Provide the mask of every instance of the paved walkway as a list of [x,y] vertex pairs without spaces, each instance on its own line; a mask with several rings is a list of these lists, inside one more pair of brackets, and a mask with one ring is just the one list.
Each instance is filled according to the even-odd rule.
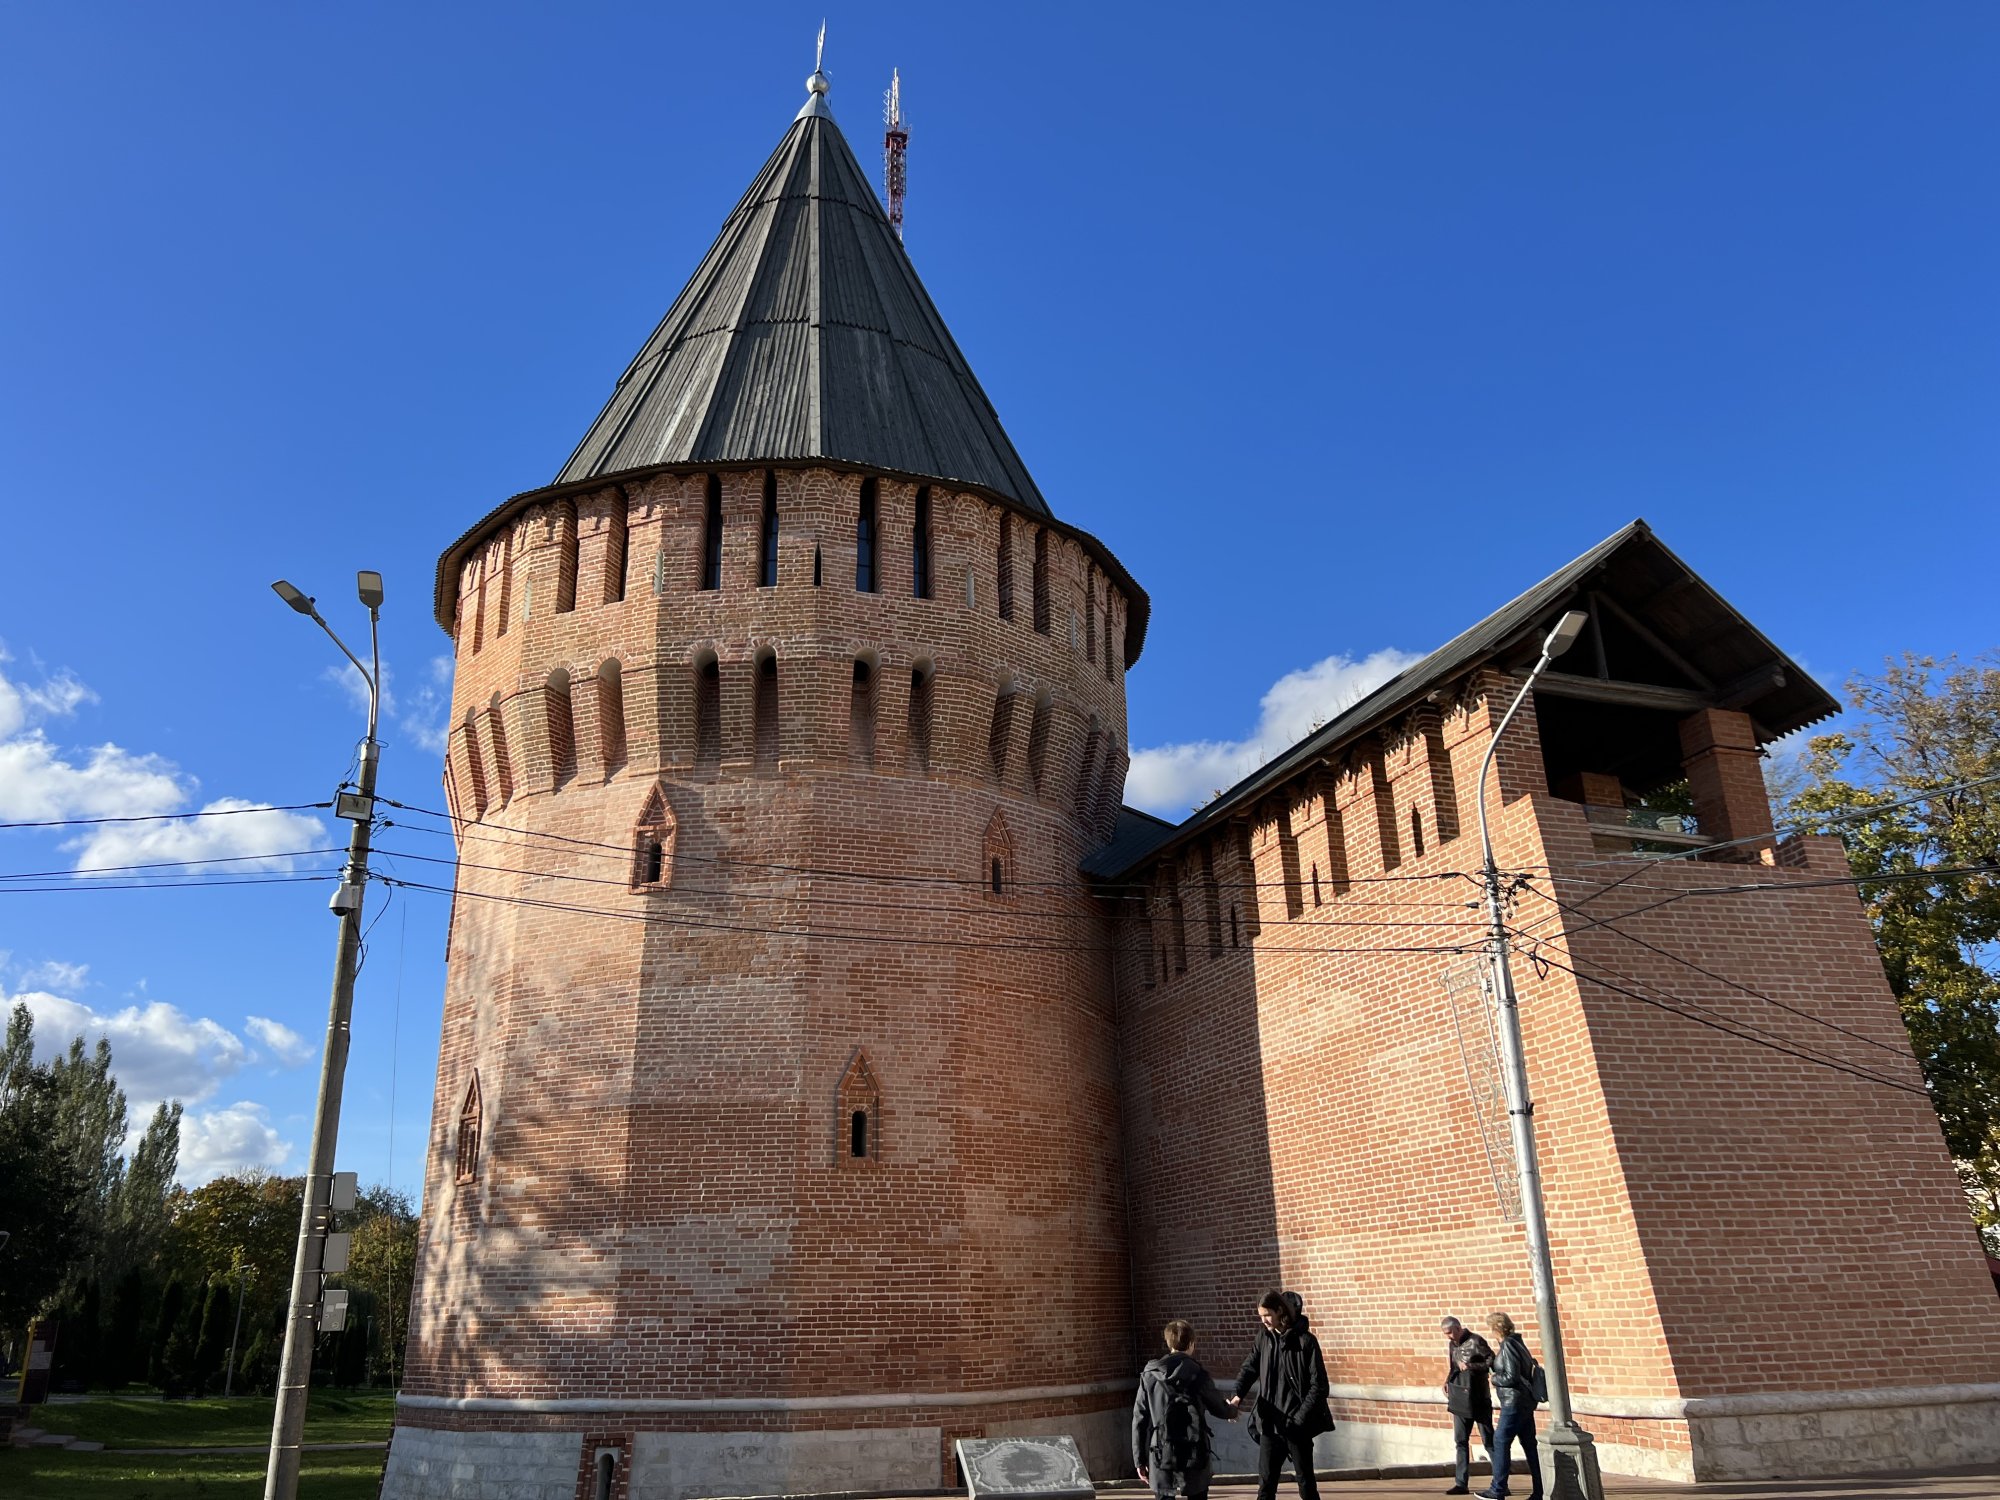
[[[1710,1500],[1872,1500],[1875,1496],[1896,1500],[2000,1500],[2000,1466],[1913,1474],[1906,1473],[1833,1479],[1747,1481],[1696,1485],[1605,1476],[1606,1500]],[[1441,1495],[1451,1481],[1447,1477],[1321,1482],[1323,1500],[1424,1500]],[[1253,1500],[1255,1484],[1215,1484],[1210,1500]],[[1510,1488],[1510,1500],[1523,1500],[1528,1493],[1524,1476],[1515,1476]],[[1279,1491],[1279,1500],[1293,1500],[1297,1493],[1288,1476]]]
[[[45,1431],[32,1426],[16,1426],[9,1436],[10,1446],[28,1448],[56,1448],[74,1452],[92,1452],[109,1451],[121,1455],[179,1456],[224,1455],[268,1452],[268,1443],[182,1447],[120,1447],[110,1449],[103,1443]],[[314,1442],[301,1444],[302,1452],[381,1451],[388,1446],[387,1441]]]

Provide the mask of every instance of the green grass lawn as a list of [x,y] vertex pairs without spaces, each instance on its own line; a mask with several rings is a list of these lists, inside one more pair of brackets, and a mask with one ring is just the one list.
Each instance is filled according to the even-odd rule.
[[[82,1453],[53,1450],[0,1450],[0,1494],[11,1500],[198,1500],[259,1500],[263,1492],[266,1465],[263,1454],[191,1457],[155,1457],[112,1452]],[[300,1484],[301,1500],[376,1500],[384,1457],[379,1451],[304,1454]]]
[[[46,1431],[104,1443],[107,1448],[267,1445],[274,1413],[273,1397],[171,1401],[105,1397],[78,1403],[39,1406],[26,1421]],[[305,1442],[387,1441],[393,1421],[393,1394],[387,1391],[339,1392],[311,1392],[304,1438]]]

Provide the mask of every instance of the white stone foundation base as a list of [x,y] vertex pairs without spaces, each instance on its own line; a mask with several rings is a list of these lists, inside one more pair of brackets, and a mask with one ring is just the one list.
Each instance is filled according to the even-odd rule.
[[[822,1430],[710,1432],[639,1432],[619,1459],[629,1500],[714,1500],[718,1497],[900,1492],[950,1487],[954,1479],[943,1469],[943,1431],[936,1426]],[[398,1426],[393,1437],[381,1500],[576,1500],[583,1434],[460,1431]],[[1122,1405],[1112,1410],[984,1423],[984,1436],[1070,1436],[1095,1480],[1129,1478],[1129,1411]]]
[[[1579,1424],[1593,1433],[1604,1473],[1682,1481],[1787,1479],[2000,1462],[2000,1385],[1647,1400],[1606,1398],[1580,1402]],[[630,1500],[712,1500],[716,1497],[928,1490],[951,1485],[939,1426],[795,1431],[639,1432],[621,1458]],[[576,1500],[582,1457],[582,1432],[455,1431],[398,1425],[390,1452],[382,1500]],[[1448,1428],[1345,1421],[1316,1443],[1316,1466],[1327,1469],[1449,1464],[1454,1456]],[[1129,1408],[1123,1406],[1056,1417],[986,1422],[984,1436],[1067,1435],[1075,1441],[1094,1480],[1130,1478]],[[1241,1423],[1216,1423],[1214,1432],[1217,1473],[1255,1473],[1258,1454]],[[1655,1422],[1685,1425],[1689,1443],[1652,1447],[1605,1441],[1603,1428]],[[1486,1472],[1483,1449],[1474,1446],[1474,1472]],[[1362,1399],[1396,1401],[1396,1396],[1375,1388]]]
[[457,1432],[398,1426],[394,1431],[382,1494],[399,1500],[575,1500],[581,1457],[582,1433]]
[[818,1431],[710,1433],[643,1432],[634,1436],[629,1476],[628,1500],[701,1500],[705,1497],[822,1494],[938,1488],[942,1436],[939,1427]]
[[[1756,1405],[1771,1398],[1744,1397],[1689,1401],[1687,1420],[1692,1441],[1694,1478],[1703,1481],[1824,1476],[2000,1462],[2000,1395],[1979,1399],[1921,1400],[1921,1390],[1904,1393],[1830,1392],[1817,1410],[1757,1411]],[[1711,1414],[1703,1409],[1726,1402],[1739,1408],[1735,1414]],[[1605,1455],[1602,1467],[1613,1470],[1613,1460]],[[1900,1402],[1883,1399],[1902,1394]]]

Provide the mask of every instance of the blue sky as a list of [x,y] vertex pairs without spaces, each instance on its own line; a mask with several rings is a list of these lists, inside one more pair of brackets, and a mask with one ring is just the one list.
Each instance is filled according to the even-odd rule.
[[[1635,515],[1829,683],[1895,652],[1990,649],[2000,380],[2000,208],[1992,191],[2000,11],[1971,4],[1393,6],[870,8],[828,12],[832,107],[864,164],[879,162],[879,94],[899,66],[912,125],[908,248],[1057,513],[1103,536],[1154,597],[1152,635],[1130,685],[1136,795],[1175,813],[1405,657],[1435,644]],[[578,4],[285,7],[205,3],[0,6],[0,139],[10,206],[0,225],[0,480],[0,821],[321,801],[347,769],[361,719],[329,645],[267,591],[289,575],[359,644],[354,569],[386,573],[385,652],[393,671],[384,790],[435,807],[449,643],[428,617],[436,555],[497,500],[550,479],[804,97],[819,8]],[[248,1163],[295,1169],[304,1152],[334,933],[323,884],[124,890],[108,875],[77,891],[0,893],[0,993],[31,996],[46,1029],[108,1031],[133,1096],[189,1100],[189,1177]],[[442,983],[442,901],[380,895],[356,1012],[341,1164],[412,1189],[420,1183]],[[0,871],[234,854],[238,871],[311,873],[344,825],[282,811],[174,824],[0,832]],[[441,854],[438,837],[391,829],[386,848]]]

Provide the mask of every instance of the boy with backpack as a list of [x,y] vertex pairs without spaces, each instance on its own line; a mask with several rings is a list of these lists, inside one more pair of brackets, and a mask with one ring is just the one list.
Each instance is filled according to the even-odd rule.
[[1212,1446],[1208,1413],[1232,1421],[1235,1411],[1220,1394],[1207,1370],[1193,1357],[1196,1333],[1191,1323],[1175,1319],[1163,1330],[1168,1352],[1147,1364],[1142,1372],[1132,1417],[1132,1448],[1138,1478],[1149,1483],[1156,1496],[1184,1495],[1187,1500],[1206,1500],[1213,1471]]

